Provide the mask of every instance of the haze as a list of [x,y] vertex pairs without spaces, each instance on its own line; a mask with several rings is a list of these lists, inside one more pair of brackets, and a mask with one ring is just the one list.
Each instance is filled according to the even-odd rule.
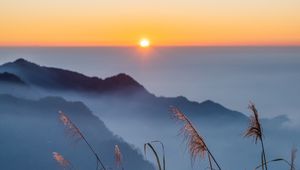
[[9,62],[22,57],[30,61],[43,65],[67,69],[83,73],[90,76],[95,76],[103,78],[115,75],[119,73],[125,73],[131,76],[144,86],[152,93],[159,96],[166,96],[170,97],[182,95],[191,100],[200,102],[209,99],[220,103],[229,108],[248,114],[247,104],[250,100],[254,101],[260,109],[262,117],[272,117],[284,114],[289,116],[292,121],[290,125],[299,125],[300,119],[299,115],[300,69],[299,47],[209,47],[154,48],[147,53],[143,53],[135,48],[102,48],[0,48],[0,63]]

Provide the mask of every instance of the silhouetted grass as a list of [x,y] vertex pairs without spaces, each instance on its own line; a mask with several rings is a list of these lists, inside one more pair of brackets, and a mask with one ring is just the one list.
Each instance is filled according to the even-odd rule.
[[295,166],[295,162],[297,149],[294,147],[296,146],[294,146],[291,151],[291,157],[290,170],[296,170]]
[[212,163],[211,159],[212,159],[218,168],[220,170],[222,170],[221,169],[218,163],[208,148],[202,136],[201,136],[193,125],[191,121],[186,117],[186,115],[177,108],[175,107],[171,107],[171,111],[173,114],[174,118],[183,122],[184,124],[182,128],[180,133],[184,135],[185,139],[187,140],[187,144],[190,152],[192,161],[196,161],[195,160],[199,155],[202,157],[204,157],[206,152],[207,152],[209,163],[210,169],[212,170],[214,169]]
[[250,103],[248,108],[252,111],[253,115],[250,116],[250,123],[248,128],[245,133],[245,137],[253,137],[255,138],[255,142],[256,144],[258,140],[260,141],[262,150],[261,155],[261,164],[262,170],[267,170],[267,163],[265,151],[263,140],[263,132],[260,121],[258,116],[258,112],[254,104],[252,103]]
[[[165,170],[165,153],[164,144],[162,142],[158,141],[150,141],[152,142],[145,143],[144,146],[144,153],[146,157],[146,154],[147,146],[150,148],[154,155],[156,160],[157,164],[159,170]],[[157,143],[161,144],[163,156],[163,163],[162,167],[161,164],[160,157],[159,157],[157,152],[154,146],[152,145],[156,143]]]
[[[208,148],[203,138],[196,129],[192,123],[182,111],[175,107],[171,107],[171,112],[173,113],[173,117],[183,123],[183,126],[180,131],[187,143],[188,148],[190,153],[192,162],[198,157],[204,158],[206,154],[208,158],[210,170],[214,170],[213,163],[220,170],[221,170],[220,166],[211,152]],[[256,145],[259,140],[261,144],[261,164],[254,169],[256,170],[262,167],[262,170],[268,170],[268,164],[276,162],[282,162],[287,164],[290,168],[290,170],[296,170],[295,166],[295,162],[297,149],[294,147],[292,148],[290,162],[283,158],[274,159],[267,161],[265,151],[263,140],[263,132],[259,117],[258,111],[253,103],[249,103],[249,109],[254,114],[250,116],[250,122],[244,136],[247,137],[254,137]],[[99,164],[102,166],[101,170],[107,170],[92,146],[87,140],[80,130],[63,111],[59,111],[59,117],[60,121],[64,124],[67,130],[71,136],[78,139],[82,139],[87,145],[90,150],[96,158],[97,161],[96,170],[99,170]],[[147,149],[149,147],[155,157],[158,169],[161,170],[166,170],[165,151],[164,144],[160,141],[156,140],[144,144],[144,153],[146,157]],[[62,168],[67,169],[73,169],[73,165],[60,154],[56,152],[53,152],[53,157],[59,164]],[[115,145],[114,150],[115,159],[116,167],[124,170],[123,163],[123,156],[120,149],[118,145]],[[158,154],[154,144],[160,144],[162,151],[162,161]]]
[[99,164],[100,164],[103,170],[107,170],[106,169],[104,165],[100,159],[100,158],[92,146],[87,140],[83,134],[80,130],[71,120],[64,112],[60,111],[59,112],[59,117],[61,121],[65,126],[68,131],[69,131],[71,135],[80,139],[84,139],[83,140],[87,145],[90,150],[95,157],[96,159],[96,170],[100,169],[99,168]]
[[[295,161],[297,149],[294,147],[293,147],[291,151],[291,160],[290,162],[283,158],[279,158],[268,161],[265,163],[267,164],[275,162],[283,162],[287,164],[290,168],[290,170],[296,170],[295,165],[294,161],[295,163]],[[260,165],[256,167],[255,170],[263,166],[261,165]]]

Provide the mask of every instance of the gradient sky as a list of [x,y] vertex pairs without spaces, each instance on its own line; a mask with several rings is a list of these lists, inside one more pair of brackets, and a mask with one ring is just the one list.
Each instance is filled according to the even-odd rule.
[[136,45],[140,38],[146,37],[150,39],[154,45],[263,45],[267,44],[276,45],[300,45],[300,0],[294,0],[204,0],[154,0],[148,1],[134,0],[23,0],[0,0],[0,45]]

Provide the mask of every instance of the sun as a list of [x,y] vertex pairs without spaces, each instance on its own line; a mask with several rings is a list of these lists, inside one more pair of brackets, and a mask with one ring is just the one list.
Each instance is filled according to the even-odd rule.
[[140,47],[146,48],[150,46],[150,41],[147,39],[141,39],[139,43]]

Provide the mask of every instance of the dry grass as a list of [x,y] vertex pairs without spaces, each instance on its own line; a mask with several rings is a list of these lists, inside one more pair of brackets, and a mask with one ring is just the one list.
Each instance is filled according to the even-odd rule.
[[62,123],[63,123],[66,128],[66,132],[72,137],[78,140],[83,139],[83,135],[80,130],[70,119],[64,112],[60,111],[59,112],[59,118]]
[[70,166],[70,162],[64,158],[61,154],[57,152],[53,152],[53,157],[56,162],[64,169],[68,169]]
[[[152,141],[144,144],[144,153],[146,157],[147,146],[148,147],[149,147],[153,153],[155,157],[157,164],[159,170],[165,170],[165,153],[164,144],[160,141],[155,140],[157,141]],[[162,148],[163,160],[163,165],[161,165],[161,161],[159,156],[158,155],[158,154],[153,144],[156,144],[154,143],[158,143],[160,144]]]
[[123,160],[122,156],[123,157],[120,149],[118,145],[115,145],[114,151],[115,159],[115,161],[116,165],[119,169],[121,166],[122,170],[124,169],[122,165],[122,158]]
[[258,112],[254,104],[252,103],[250,103],[248,107],[252,112],[254,114],[250,116],[250,123],[248,128],[245,133],[245,137],[254,137],[255,139],[255,143],[257,143],[257,140],[262,140],[262,130],[258,115]]
[[[195,127],[185,114],[176,107],[171,107],[171,111],[174,118],[179,121],[183,123],[183,127],[180,130],[180,134],[183,135],[185,140],[186,140],[189,152],[190,153],[192,162],[194,162],[197,157],[203,158],[207,155],[209,163],[210,170],[214,170],[214,166],[221,170],[220,166],[208,148],[203,137],[199,133]],[[295,163],[297,148],[292,148],[291,154],[291,158],[290,162],[283,158],[279,158],[267,161],[266,158],[264,145],[263,140],[263,132],[259,117],[259,114],[254,104],[250,102],[249,108],[252,113],[250,117],[250,122],[244,136],[247,137],[253,137],[256,145],[258,140],[261,144],[261,164],[254,169],[262,168],[262,170],[267,170],[267,164],[274,162],[283,162],[289,165],[290,170],[295,170]],[[97,165],[96,170],[99,170],[99,163],[103,169],[100,170],[106,170],[104,165],[95,151],[86,138],[80,130],[63,111],[59,111],[59,118],[60,120],[66,128],[67,132],[74,138],[79,140],[83,140],[88,146],[91,152],[93,153],[97,160]],[[165,170],[165,148],[163,143],[159,141],[152,141],[144,144],[144,152],[146,156],[147,148],[150,148],[154,155],[156,160],[157,164],[159,170]],[[124,170],[123,165],[123,156],[119,146],[115,144],[114,152],[116,167]],[[62,155],[56,152],[53,152],[53,158],[58,162],[61,167],[65,169],[73,167],[69,161],[65,159]],[[158,144],[157,143],[161,145],[163,155],[162,158],[162,163],[154,144]]]
[[245,133],[245,137],[253,137],[255,138],[255,142],[256,144],[258,140],[260,141],[262,150],[261,155],[261,164],[262,170],[267,170],[267,163],[265,151],[263,140],[262,135],[263,137],[263,133],[261,125],[258,114],[258,112],[255,106],[251,101],[248,108],[252,111],[251,112],[254,114],[250,116],[250,121],[249,126]]
[[61,122],[65,125],[67,131],[73,136],[78,139],[82,139],[87,145],[94,156],[95,156],[96,160],[96,170],[100,169],[99,168],[99,164],[100,164],[103,170],[107,170],[106,169],[104,165],[100,159],[100,158],[93,147],[92,146],[88,141],[80,130],[71,120],[64,112],[60,111],[59,112],[59,118]]
[[212,165],[211,159],[213,159],[214,163],[217,165],[218,169],[221,169],[219,165],[212,154],[211,153],[206,144],[203,137],[201,136],[193,125],[191,121],[186,117],[186,115],[177,108],[175,107],[171,107],[171,111],[173,114],[174,118],[180,121],[184,124],[180,131],[181,134],[183,134],[185,139],[186,139],[189,151],[191,155],[192,162],[194,162],[197,157],[199,156],[203,158],[204,158],[206,153],[208,153],[209,165],[211,170],[214,169]]
[[[282,162],[286,164],[290,167],[290,170],[296,170],[295,166],[295,162],[297,149],[294,146],[291,151],[291,160],[290,162],[283,158],[277,158],[266,162],[265,164],[269,164],[275,162]],[[264,165],[262,164],[258,166],[254,169],[256,170]]]
[[205,157],[205,152],[206,154],[207,149],[206,145],[202,136],[201,137],[192,124],[189,120],[178,108],[172,107],[171,110],[174,114],[173,114],[175,118],[183,122],[184,122],[184,126],[180,129],[180,134],[184,135],[185,139],[187,140],[189,151],[193,160],[195,160],[198,155],[202,156],[200,157]]
[[291,165],[290,168],[291,166],[290,170],[296,170],[295,166],[295,162],[297,149],[294,147],[293,146],[291,153],[291,163],[290,163]]

